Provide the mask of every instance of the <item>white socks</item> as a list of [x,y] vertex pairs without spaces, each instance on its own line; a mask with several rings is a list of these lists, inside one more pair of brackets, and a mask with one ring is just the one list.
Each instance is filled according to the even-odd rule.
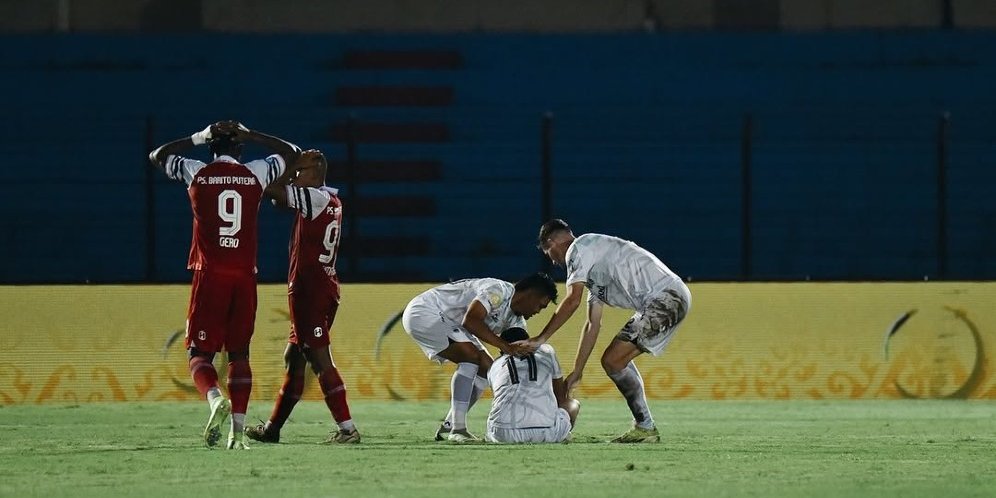
[[213,408],[215,399],[223,397],[219,387],[212,387],[207,391],[206,395],[209,406],[209,408]]
[[456,370],[453,375],[451,383],[451,399],[452,425],[452,430],[466,430],[466,418],[471,402],[475,385],[475,379],[478,369],[478,365],[471,363],[459,363]]
[[643,380],[634,362],[630,361],[624,369],[619,372],[607,374],[615,384],[626,400],[632,413],[637,426],[646,429],[653,428],[655,425],[646,400]]
[[[474,386],[468,408],[468,413],[470,408],[472,408],[481,397],[486,389],[490,386],[489,381],[484,377],[480,377],[479,375],[475,375],[474,382]],[[452,427],[453,413],[452,408],[444,419],[443,425],[448,428]]]
[[231,433],[237,437],[241,436],[243,432],[246,414],[242,413],[231,413]]

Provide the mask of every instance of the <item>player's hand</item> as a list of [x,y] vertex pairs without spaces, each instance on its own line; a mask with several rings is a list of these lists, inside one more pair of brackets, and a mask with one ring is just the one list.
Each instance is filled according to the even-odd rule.
[[535,352],[543,343],[534,339],[527,339],[514,342],[513,345],[521,348],[528,354]]
[[244,142],[248,140],[251,134],[251,130],[246,127],[246,126],[239,122],[234,122],[234,132],[236,139],[241,142]]
[[582,376],[581,372],[577,371],[574,371],[565,378],[565,385],[567,393],[571,392],[581,380]]
[[242,142],[246,141],[249,131],[243,124],[235,121],[225,120],[227,121],[220,121],[212,125],[212,131],[217,135],[228,135],[233,137],[237,141]]
[[508,349],[503,352],[511,356],[518,357],[527,355],[533,352],[525,348],[521,343],[524,341],[518,341],[508,345]]
[[294,169],[301,170],[319,166],[323,155],[318,149],[310,149],[302,152],[298,157],[293,166]]

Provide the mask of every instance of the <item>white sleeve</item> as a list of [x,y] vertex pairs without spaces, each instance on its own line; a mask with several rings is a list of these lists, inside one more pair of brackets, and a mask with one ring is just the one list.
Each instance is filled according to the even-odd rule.
[[257,178],[264,189],[285,171],[286,167],[284,159],[278,154],[273,154],[263,159],[259,159],[251,161],[245,165]]
[[578,282],[586,282],[591,268],[591,262],[587,261],[582,252],[575,246],[568,256],[567,262],[567,268],[568,274],[565,285],[569,286]]
[[499,283],[495,282],[496,283],[490,283],[478,288],[475,299],[481,303],[489,314],[495,309],[501,305],[506,298],[503,286]]
[[553,347],[548,344],[545,344],[540,346],[541,349],[547,352],[552,363],[551,367],[553,379],[562,378],[563,376],[562,370],[560,366],[559,361],[553,348]]
[[164,170],[168,178],[177,181],[183,181],[188,186],[192,183],[194,176],[206,165],[203,162],[177,155],[168,155],[164,164]]
[[331,197],[329,193],[323,190],[310,187],[302,187],[286,186],[288,207],[298,210],[308,219],[314,219],[321,214],[322,210],[330,203]]

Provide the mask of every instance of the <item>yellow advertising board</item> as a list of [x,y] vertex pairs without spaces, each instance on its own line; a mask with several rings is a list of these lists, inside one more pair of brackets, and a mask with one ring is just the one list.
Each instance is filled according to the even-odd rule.
[[[947,398],[996,399],[996,377],[989,362],[996,338],[996,283],[712,283],[692,284],[693,308],[663,356],[637,359],[651,399],[848,399]],[[0,286],[0,404],[55,402],[189,400],[199,397],[190,382],[182,338],[189,288],[185,285],[137,286]],[[345,284],[341,306],[332,335],[333,355],[353,399],[447,400],[451,367],[431,364],[405,333],[396,317],[409,299],[432,284]],[[255,400],[272,400],[282,381],[282,355],[288,328],[286,293],[283,285],[261,285],[252,356]],[[605,315],[600,340],[577,394],[581,399],[619,396],[599,365],[598,354],[632,313],[610,309]],[[584,308],[552,339],[566,373],[571,371]],[[533,334],[540,329],[552,313],[552,307],[528,322]],[[321,399],[316,382],[310,378],[305,399]],[[224,376],[225,362],[221,354],[216,363]]]

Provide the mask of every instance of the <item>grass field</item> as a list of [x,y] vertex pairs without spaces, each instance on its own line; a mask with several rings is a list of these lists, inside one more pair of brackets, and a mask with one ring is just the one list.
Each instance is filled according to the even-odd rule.
[[[996,404],[983,402],[910,401],[906,402],[657,402],[651,404],[663,430],[661,444],[620,445],[603,442],[628,427],[628,413],[623,402],[585,401],[572,444],[507,446],[436,443],[430,438],[446,406],[441,403],[355,402],[352,412],[363,434],[363,444],[353,447],[317,446],[330,426],[324,404],[302,402],[282,434],[283,442],[275,446],[256,443],[248,453],[202,448],[198,435],[207,411],[205,403],[96,404],[0,407],[0,495],[9,496],[285,496],[570,496],[994,496],[996,486]],[[470,429],[483,433],[486,403],[472,410]],[[250,419],[266,415],[270,403],[256,402],[250,409]]]

